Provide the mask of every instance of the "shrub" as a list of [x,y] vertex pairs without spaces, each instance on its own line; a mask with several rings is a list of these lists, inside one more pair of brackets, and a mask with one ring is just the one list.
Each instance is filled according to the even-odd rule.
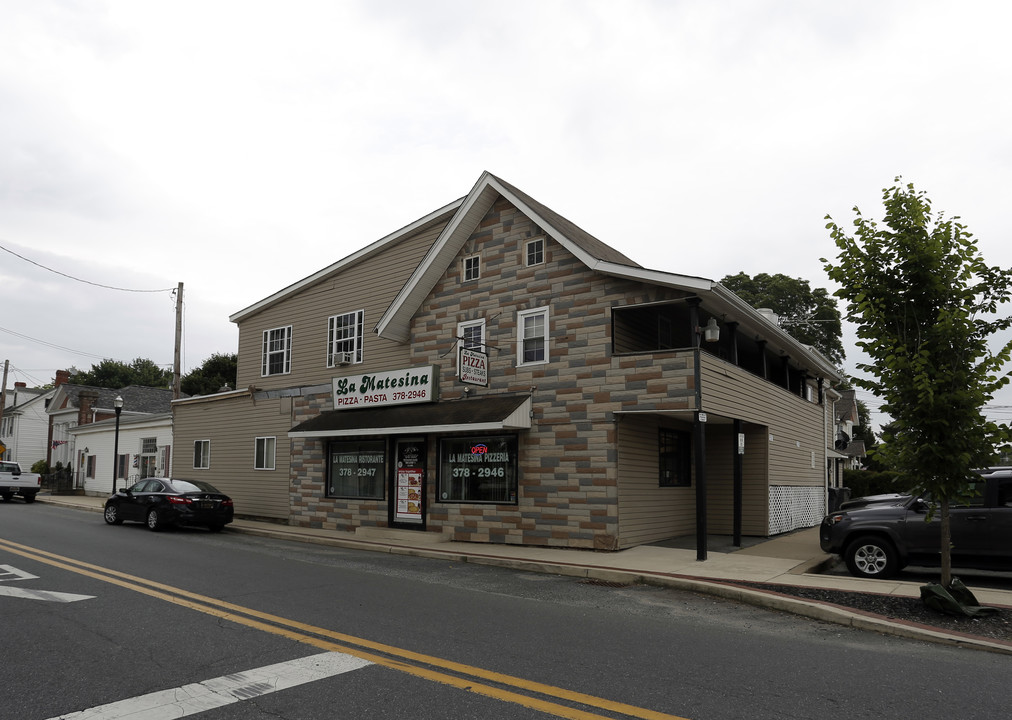
[[913,484],[909,479],[904,477],[901,473],[893,472],[877,472],[862,470],[843,470],[843,484],[851,489],[851,497],[855,498],[873,495],[891,493],[908,493]]

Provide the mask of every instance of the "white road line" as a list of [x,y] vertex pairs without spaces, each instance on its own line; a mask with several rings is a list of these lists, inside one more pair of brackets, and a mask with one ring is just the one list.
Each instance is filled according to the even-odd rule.
[[0,565],[0,582],[15,580],[19,580],[38,579],[38,576],[33,575],[24,571],[9,565]]
[[344,653],[328,652],[167,690],[156,692],[85,710],[59,716],[48,720],[119,720],[123,719],[164,720],[179,718],[330,677],[373,664]]
[[92,599],[94,596],[65,593],[50,591],[0,586],[0,596],[14,597],[25,599],[67,603],[88,599]]

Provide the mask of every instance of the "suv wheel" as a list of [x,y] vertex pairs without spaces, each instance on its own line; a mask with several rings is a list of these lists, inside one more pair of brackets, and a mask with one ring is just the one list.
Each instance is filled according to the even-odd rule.
[[895,574],[899,568],[897,553],[893,546],[889,541],[877,536],[860,536],[847,546],[844,557],[848,569],[852,575],[865,578],[888,578]]

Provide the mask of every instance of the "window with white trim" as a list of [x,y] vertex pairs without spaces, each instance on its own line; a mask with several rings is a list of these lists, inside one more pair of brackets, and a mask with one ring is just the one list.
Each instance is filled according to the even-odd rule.
[[548,347],[549,309],[546,307],[518,312],[518,336],[517,359],[518,365],[538,364],[548,362]]
[[485,352],[485,319],[467,321],[458,323],[457,330],[457,337],[461,347],[478,351]]
[[462,279],[464,282],[480,279],[480,255],[473,255],[463,258],[462,263]]
[[525,266],[542,265],[545,261],[544,248],[544,238],[536,238],[525,243]]
[[193,469],[209,469],[210,443],[209,439],[194,441]]
[[[485,338],[485,319],[466,321],[458,323],[457,330],[458,348],[466,349],[486,353]],[[459,359],[460,355],[459,350],[457,354],[458,360],[457,375],[460,375]]]
[[255,453],[254,470],[275,470],[275,462],[276,437],[257,437],[255,440]]
[[363,359],[364,317],[364,310],[359,310],[343,314],[331,316],[328,321],[328,355],[327,366],[331,367],[351,363],[361,363]]
[[291,363],[292,326],[288,326],[264,331],[263,336],[262,367],[262,376],[266,376],[291,373]]

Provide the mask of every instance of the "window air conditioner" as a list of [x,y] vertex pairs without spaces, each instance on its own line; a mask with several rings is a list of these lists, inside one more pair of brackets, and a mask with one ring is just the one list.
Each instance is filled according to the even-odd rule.
[[351,364],[353,362],[354,356],[352,352],[341,352],[337,353],[337,357],[338,365],[342,366]]

